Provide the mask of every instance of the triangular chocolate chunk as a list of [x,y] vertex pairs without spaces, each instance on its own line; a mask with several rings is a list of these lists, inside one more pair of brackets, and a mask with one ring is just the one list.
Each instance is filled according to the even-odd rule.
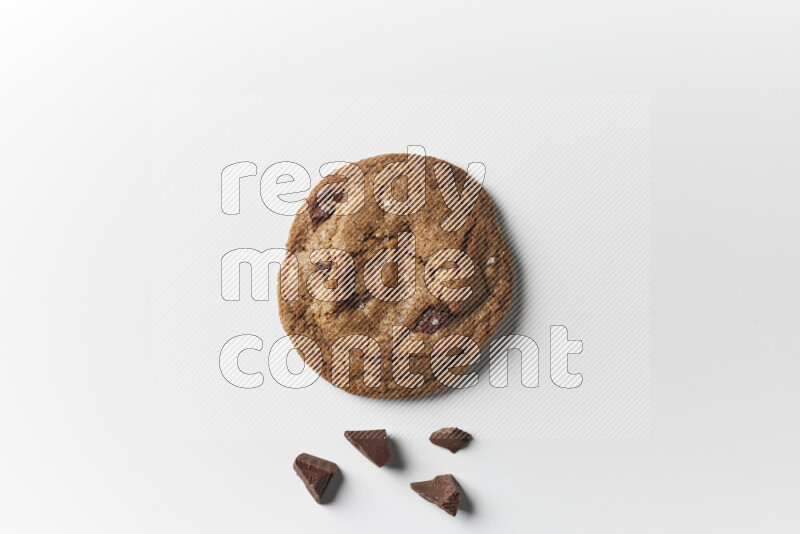
[[306,453],[302,453],[294,460],[294,470],[303,481],[310,493],[317,503],[321,503],[322,496],[332,477],[338,470],[338,466],[334,463],[314,456]]
[[464,447],[473,437],[468,433],[455,427],[451,427],[438,430],[432,433],[429,440],[436,445],[447,449],[454,453]]
[[388,464],[391,460],[391,454],[388,442],[387,434],[385,429],[377,430],[351,431],[344,431],[344,437],[365,456],[377,466],[381,467]]
[[410,485],[412,489],[425,499],[433,503],[444,510],[452,516],[456,516],[462,493],[460,488],[453,476],[449,474],[445,475],[440,475],[431,480],[427,481],[412,483]]

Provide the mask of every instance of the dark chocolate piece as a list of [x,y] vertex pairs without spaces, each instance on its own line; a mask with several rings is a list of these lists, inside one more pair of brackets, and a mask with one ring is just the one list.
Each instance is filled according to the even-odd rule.
[[391,454],[385,429],[377,430],[353,431],[345,431],[344,435],[347,440],[366,457],[377,466],[381,467],[388,464],[391,460]]
[[461,489],[452,475],[449,474],[445,475],[440,475],[431,480],[427,481],[412,483],[410,485],[412,489],[425,499],[441,508],[452,516],[456,516],[462,494]]
[[341,301],[341,306],[348,308],[355,309],[363,308],[366,302],[372,299],[372,295],[367,291],[363,292],[365,293],[359,294],[355,293],[343,301]]
[[447,449],[454,453],[464,447],[473,437],[468,433],[455,427],[449,427],[447,428],[443,428],[432,433],[430,437],[430,440],[433,444]]
[[435,333],[440,328],[449,323],[452,318],[452,315],[449,309],[441,309],[431,306],[423,311],[413,329],[414,332],[429,334]]
[[316,226],[328,219],[332,214],[326,212],[321,209],[317,203],[311,203],[310,208],[310,215],[311,219],[315,226]]
[[332,477],[338,470],[338,466],[334,463],[314,456],[306,453],[302,453],[294,460],[294,470],[303,481],[307,489],[317,503],[321,504],[321,500],[327,486]]
[[336,192],[325,192],[328,194],[321,195],[314,201],[309,201],[310,207],[309,205],[310,216],[315,226],[323,222],[332,216],[334,212],[328,213],[322,209],[319,204],[327,200],[332,199],[333,201],[338,203],[342,201],[344,197],[344,192],[338,191]]

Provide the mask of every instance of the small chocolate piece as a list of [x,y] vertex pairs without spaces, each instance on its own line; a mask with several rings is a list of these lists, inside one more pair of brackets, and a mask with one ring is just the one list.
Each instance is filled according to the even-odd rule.
[[363,293],[359,294],[355,293],[343,301],[342,300],[340,306],[347,308],[356,309],[363,308],[366,302],[372,299],[372,295],[367,290]]
[[447,449],[454,453],[464,447],[472,438],[471,434],[468,433],[455,427],[450,427],[446,428],[443,428],[432,433],[429,439],[433,444]]
[[310,217],[315,226],[319,225],[321,223],[330,218],[332,214],[326,212],[321,209],[318,204],[314,203],[310,203],[309,209]]
[[391,460],[391,454],[385,429],[377,430],[353,431],[344,431],[344,437],[365,456],[377,466],[381,467],[388,464]]
[[319,262],[315,264],[315,270],[318,271],[324,271],[331,270],[332,266],[332,262]]
[[302,453],[294,460],[294,470],[303,481],[307,489],[317,503],[321,504],[321,500],[327,486],[332,477],[338,470],[338,466],[334,463],[314,456],[306,453]]
[[450,322],[452,315],[449,309],[441,309],[431,306],[423,311],[413,329],[413,332],[429,334],[435,333],[440,328],[446,325]]
[[316,226],[323,222],[332,216],[334,212],[326,212],[320,207],[320,203],[324,202],[331,199],[338,203],[342,201],[344,197],[344,192],[338,191],[332,193],[328,192],[319,196],[315,201],[310,201],[309,212],[313,223]]
[[433,480],[411,483],[410,485],[412,489],[425,499],[433,503],[444,510],[452,516],[456,516],[462,494],[461,489],[452,475],[448,474],[436,476]]

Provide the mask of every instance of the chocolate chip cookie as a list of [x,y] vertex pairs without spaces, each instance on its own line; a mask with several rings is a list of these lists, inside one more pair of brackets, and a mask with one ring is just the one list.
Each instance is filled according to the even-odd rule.
[[463,385],[468,367],[477,360],[479,352],[505,318],[512,300],[513,260],[497,221],[492,201],[477,181],[463,170],[439,159],[411,153],[382,155],[339,166],[313,188],[302,211],[295,216],[286,247],[289,253],[281,268],[281,284],[299,283],[295,300],[279,299],[281,323],[307,364],[323,378],[351,394],[379,398],[407,398],[432,394],[449,385]]

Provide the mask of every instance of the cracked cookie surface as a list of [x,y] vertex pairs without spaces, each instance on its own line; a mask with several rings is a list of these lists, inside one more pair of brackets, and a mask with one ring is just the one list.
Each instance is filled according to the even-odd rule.
[[[374,195],[377,174],[389,164],[407,161],[408,154],[388,154],[361,160],[355,164],[363,173],[364,204],[355,214],[337,215],[336,210],[354,200],[339,192],[330,193],[332,183],[362,179],[334,174],[323,179],[310,193],[306,210],[295,216],[286,247],[299,262],[299,300],[278,299],[282,325],[308,365],[325,379],[351,394],[381,398],[407,398],[432,394],[447,386],[433,376],[438,367],[432,364],[431,353],[437,342],[451,335],[468,336],[481,349],[504,320],[511,303],[513,280],[513,259],[498,224],[493,203],[483,188],[479,189],[474,207],[460,226],[452,231],[443,230],[441,222],[454,212],[445,203],[433,168],[447,162],[431,157],[424,157],[425,203],[421,210],[409,215],[392,215],[380,207]],[[404,300],[388,302],[374,296],[367,289],[364,278],[366,263],[380,249],[397,248],[400,234],[413,233],[415,247],[414,270],[416,276],[414,293]],[[472,293],[464,301],[446,302],[431,294],[424,280],[425,266],[433,254],[442,249],[459,249],[470,257],[474,266],[472,276],[459,282],[451,282],[448,287],[470,287]],[[355,286],[343,300],[326,301],[314,299],[308,291],[308,282],[312,275],[325,276],[336,267],[331,261],[311,261],[311,252],[323,249],[346,250],[354,260]],[[410,355],[406,372],[418,378],[412,387],[398,377],[398,369],[392,369],[392,331],[397,325],[405,328],[412,343],[418,340],[424,342],[424,351]],[[333,361],[332,348],[337,339],[355,334],[368,336],[376,341],[381,351],[370,351],[368,346],[358,346],[348,354],[349,366]],[[457,189],[463,193],[470,178],[464,170],[450,164]],[[390,287],[397,284],[397,273],[389,269],[382,271],[382,280]],[[465,371],[478,355],[458,362],[459,366],[450,368],[454,374]],[[321,352],[308,350],[308,339],[314,340]],[[334,379],[343,375],[350,377],[346,384]],[[456,348],[449,356],[452,360],[459,353]],[[288,257],[281,271],[287,271]],[[402,187],[395,196],[402,196]]]

